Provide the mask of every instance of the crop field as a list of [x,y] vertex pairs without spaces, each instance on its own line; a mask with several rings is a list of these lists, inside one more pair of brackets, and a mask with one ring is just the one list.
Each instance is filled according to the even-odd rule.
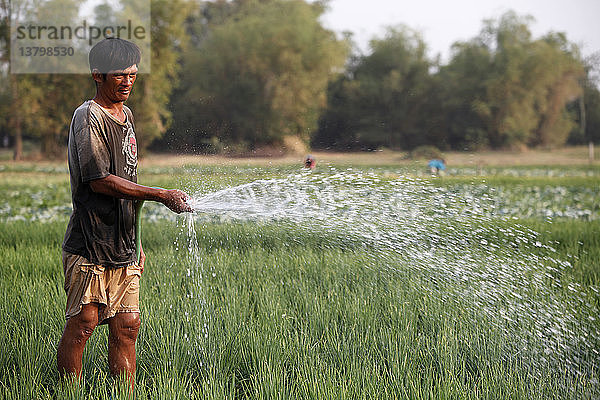
[[[591,399],[600,397],[600,166],[452,167],[446,177],[432,177],[416,166],[321,164],[313,171],[303,171],[295,165],[238,165],[145,165],[140,170],[140,184],[181,188],[191,194],[196,214],[176,217],[159,204],[145,204],[142,240],[148,258],[141,285],[142,326],[137,344],[136,399]],[[71,208],[67,169],[62,165],[46,164],[42,166],[5,163],[0,170],[0,399],[128,399],[107,371],[107,327],[99,326],[86,346],[82,379],[78,384],[60,381],[55,366],[56,348],[63,329],[65,301],[60,247]]]

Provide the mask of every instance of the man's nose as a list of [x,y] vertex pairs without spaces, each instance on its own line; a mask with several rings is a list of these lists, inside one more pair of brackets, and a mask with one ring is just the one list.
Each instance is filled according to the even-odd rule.
[[135,75],[131,74],[129,74],[124,76],[125,80],[124,81],[125,84],[129,85],[133,83],[135,79]]

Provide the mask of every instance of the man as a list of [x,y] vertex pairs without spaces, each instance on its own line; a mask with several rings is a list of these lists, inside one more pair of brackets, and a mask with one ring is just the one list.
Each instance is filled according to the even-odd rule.
[[58,348],[57,360],[59,372],[64,375],[73,374],[79,378],[82,367],[82,355],[86,342],[98,324],[107,324],[109,329],[108,352],[109,368],[112,375],[126,375],[133,386],[136,363],[135,344],[140,325],[139,308],[139,280],[144,268],[145,256],[141,251],[140,260],[136,260],[135,235],[135,201],[148,200],[161,202],[176,213],[192,211],[186,201],[188,196],[182,191],[148,187],[137,184],[137,145],[133,115],[123,103],[128,99],[135,81],[140,59],[140,50],[134,43],[111,37],[98,43],[90,51],[89,58],[91,73],[96,85],[96,96],[91,100],[86,101],[75,111],[70,127],[68,153],[73,209],[63,243],[63,265],[65,276],[65,290],[67,294],[66,323]]

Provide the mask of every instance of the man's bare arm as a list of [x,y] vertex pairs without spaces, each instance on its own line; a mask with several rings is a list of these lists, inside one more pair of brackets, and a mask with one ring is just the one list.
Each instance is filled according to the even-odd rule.
[[175,189],[171,189],[155,188],[137,184],[126,179],[111,174],[104,178],[94,180],[90,182],[91,188],[94,192],[114,197],[132,200],[147,200],[160,202],[176,213],[189,212],[194,211],[186,202],[189,196],[185,192]]

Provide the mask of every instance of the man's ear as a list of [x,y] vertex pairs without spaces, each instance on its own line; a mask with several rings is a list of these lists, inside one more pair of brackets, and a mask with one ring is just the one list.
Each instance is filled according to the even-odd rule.
[[100,73],[98,69],[93,69],[92,72],[92,77],[95,82],[100,83],[104,82],[104,74]]

